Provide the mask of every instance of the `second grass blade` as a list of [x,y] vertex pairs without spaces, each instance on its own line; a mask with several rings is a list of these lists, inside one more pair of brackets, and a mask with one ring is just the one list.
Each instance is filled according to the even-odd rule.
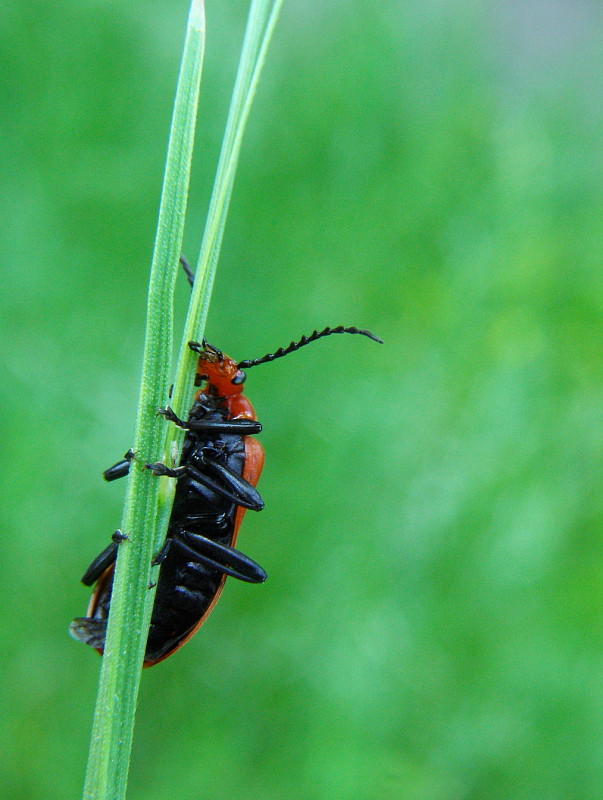
[[[212,289],[242,141],[246,125],[270,41],[284,0],[253,0],[251,5],[217,171],[204,232],[191,300],[180,351],[177,372],[174,384],[172,404],[179,416],[186,418],[194,390],[195,355],[187,348],[190,340],[200,340],[203,336]],[[179,428],[168,431],[167,452],[180,452],[184,433]]]

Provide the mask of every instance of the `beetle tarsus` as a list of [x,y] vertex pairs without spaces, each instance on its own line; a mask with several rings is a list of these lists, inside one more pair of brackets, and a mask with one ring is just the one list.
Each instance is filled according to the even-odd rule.
[[161,477],[163,476],[175,478],[179,478],[187,472],[187,467],[185,466],[175,468],[171,468],[161,462],[156,462],[151,464],[146,464],[145,468],[150,470],[157,476]]
[[188,426],[186,422],[178,417],[171,407],[167,406],[165,409],[159,408],[156,414],[164,416],[166,420],[172,422],[179,427],[186,429]]

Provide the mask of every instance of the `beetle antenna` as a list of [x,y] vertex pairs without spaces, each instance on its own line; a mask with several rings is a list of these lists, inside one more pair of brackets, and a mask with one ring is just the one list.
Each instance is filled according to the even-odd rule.
[[310,336],[302,336],[300,340],[292,343],[285,348],[280,348],[274,353],[266,355],[260,358],[242,361],[237,364],[239,369],[246,369],[264,363],[270,362],[278,358],[285,356],[318,339],[333,334],[337,334],[346,333],[363,335],[379,343],[384,343],[381,339],[369,331],[352,327],[338,326],[334,328],[328,327],[319,332],[315,330]]
[[188,281],[192,289],[194,284],[194,280],[195,276],[193,271],[189,263],[186,258],[182,255],[180,255],[179,261],[186,275]]

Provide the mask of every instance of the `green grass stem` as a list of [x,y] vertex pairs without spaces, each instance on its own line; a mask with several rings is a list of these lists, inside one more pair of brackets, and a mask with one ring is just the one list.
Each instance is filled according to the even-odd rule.
[[[220,156],[197,266],[195,283],[181,344],[172,400],[172,404],[179,416],[186,418],[194,391],[195,354],[187,347],[190,340],[200,341],[203,337],[219,254],[244,132],[269,45],[282,5],[282,0],[252,0]],[[168,433],[167,451],[180,452],[183,435],[183,431],[173,428]]]
[[131,466],[121,529],[131,537],[121,545],[116,567],[110,614],[93,725],[84,796],[88,800],[120,800],[125,797],[138,689],[154,592],[148,590],[156,528],[159,482],[143,465],[162,458],[165,422],[156,413],[167,397],[173,337],[173,294],[181,250],[205,39],[204,5],[202,0],[192,0],[188,21],[184,50],[176,93],[150,278],[143,369],[134,444],[139,460]]

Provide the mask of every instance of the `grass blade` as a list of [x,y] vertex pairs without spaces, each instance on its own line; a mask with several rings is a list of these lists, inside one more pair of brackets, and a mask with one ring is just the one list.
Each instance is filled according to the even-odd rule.
[[[282,5],[283,0],[252,0],[217,171],[197,266],[195,281],[181,346],[172,400],[172,404],[179,416],[186,418],[192,401],[196,358],[187,346],[190,340],[200,341],[203,337],[210,299],[244,132],[269,45]],[[180,452],[184,432],[173,427],[168,433],[167,452]]]
[[164,421],[155,414],[167,397],[172,345],[173,295],[182,241],[205,39],[204,6],[202,0],[192,0],[173,114],[150,280],[143,368],[134,447],[141,461],[132,464],[128,486],[122,528],[132,539],[121,544],[116,568],[110,615],[93,726],[84,797],[90,800],[121,800],[125,797],[137,696],[152,604],[153,592],[147,590],[155,536],[160,482],[142,465],[163,458]]

